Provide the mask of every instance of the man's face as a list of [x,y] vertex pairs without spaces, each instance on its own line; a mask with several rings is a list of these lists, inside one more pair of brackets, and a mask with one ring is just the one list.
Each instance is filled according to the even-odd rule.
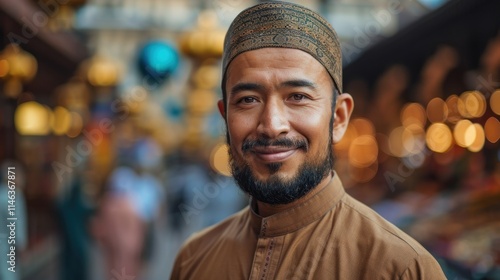
[[320,63],[307,53],[295,49],[277,48],[264,48],[239,54],[230,64],[227,70],[226,89],[227,96],[226,107],[218,106],[226,119],[233,174],[241,188],[260,201],[272,204],[285,204],[300,198],[322,181],[331,171],[333,166],[332,141],[332,119],[333,82],[326,70]]

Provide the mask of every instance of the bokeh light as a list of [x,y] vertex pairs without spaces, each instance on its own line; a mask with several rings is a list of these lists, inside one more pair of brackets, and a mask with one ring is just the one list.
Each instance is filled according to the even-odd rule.
[[418,125],[414,124],[406,127],[402,135],[403,145],[406,151],[410,154],[414,154],[421,153],[425,148],[425,133],[424,128]]
[[460,120],[455,126],[455,127],[453,131],[454,138],[457,144],[458,145],[465,148],[465,147],[469,147],[474,141],[476,137],[476,131],[471,121],[467,120]]
[[367,167],[374,163],[377,159],[378,153],[378,146],[374,136],[368,135],[363,135],[354,139],[354,140],[350,146],[349,151],[349,163],[354,166],[360,168]]
[[97,56],[90,60],[89,69],[87,75],[88,80],[91,85],[103,87],[113,86],[117,84],[119,80],[121,75],[121,71],[120,67],[117,62],[107,57]]
[[497,90],[493,92],[490,98],[490,106],[492,110],[495,114],[500,115],[500,90]]
[[463,106],[463,103],[457,95],[451,95],[446,99],[446,103],[448,110],[448,114],[447,121],[451,123],[455,123],[462,119],[458,108],[460,103],[460,106]]
[[476,123],[472,126],[474,130],[474,136],[475,136],[472,143],[467,147],[469,151],[473,152],[477,152],[481,151],[484,146],[485,140],[485,135],[483,127],[480,124]]
[[350,122],[343,137],[339,142],[334,145],[335,150],[341,151],[341,152],[345,151],[349,151],[348,150],[352,142],[358,135],[357,131],[352,122]]
[[49,122],[51,113],[50,109],[37,102],[33,101],[29,101],[19,105],[15,113],[15,125],[16,129],[20,135],[47,135],[50,130]]
[[443,122],[447,119],[448,115],[448,108],[445,101],[443,99],[435,97],[427,104],[427,111],[426,109],[427,116],[430,122],[433,123],[439,122]]
[[358,135],[369,135],[374,136],[375,134],[375,128],[373,124],[369,119],[363,118],[356,118],[351,121],[354,128],[355,128]]
[[426,123],[426,115],[425,110],[421,104],[417,103],[409,103],[404,106],[401,112],[401,122],[404,126],[408,126],[412,124],[415,124],[421,127],[424,127]]
[[71,123],[70,127],[66,133],[67,136],[71,138],[74,138],[78,136],[81,132],[83,128],[83,120],[80,114],[76,113],[77,112],[72,112],[70,113],[71,117]]
[[406,128],[402,126],[393,129],[389,135],[389,150],[391,154],[397,157],[402,157],[407,156],[408,152],[405,148],[403,142],[403,135]]
[[452,143],[452,134],[448,126],[443,123],[434,123],[427,129],[426,138],[426,142],[429,149],[435,152],[440,153],[446,152],[451,147]]
[[63,135],[67,132],[71,125],[71,115],[69,111],[65,108],[60,106],[58,106],[54,109],[53,113],[53,117],[51,121],[51,128],[55,135]]
[[488,141],[492,143],[496,143],[500,138],[500,122],[497,118],[492,116],[487,120],[484,127],[485,131],[485,136]]
[[481,92],[477,91],[468,91],[461,94],[458,104],[458,108],[459,112],[463,117],[468,118],[476,118],[480,117],[485,113],[486,109],[486,100],[484,96]]
[[210,158],[210,163],[213,170],[225,176],[231,176],[231,171],[229,163],[228,147],[227,144],[219,144],[213,148]]

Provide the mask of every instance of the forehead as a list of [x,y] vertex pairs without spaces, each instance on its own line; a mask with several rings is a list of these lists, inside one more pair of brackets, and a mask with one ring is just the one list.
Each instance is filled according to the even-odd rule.
[[333,81],[324,66],[308,53],[297,49],[283,48],[262,48],[260,49],[248,51],[238,55],[232,60],[228,67],[226,75],[227,81],[226,86],[241,81],[241,79],[259,79],[268,80],[277,79],[277,80],[302,78],[303,79],[309,79],[318,83],[326,82],[333,85]]

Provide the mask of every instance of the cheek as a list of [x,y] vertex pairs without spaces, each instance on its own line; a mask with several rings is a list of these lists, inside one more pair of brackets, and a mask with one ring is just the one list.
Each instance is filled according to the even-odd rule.
[[255,118],[248,116],[238,116],[237,114],[233,114],[228,118],[227,123],[227,127],[229,135],[231,140],[232,145],[238,144],[237,145],[241,146],[241,144],[255,128],[255,124],[253,120]]
[[[292,125],[297,132],[305,137],[308,141],[311,146],[319,145],[323,145],[324,140],[327,144],[328,139],[330,119],[330,113],[322,113],[314,112],[316,113],[300,114],[293,114],[291,117],[291,121]],[[325,138],[325,140],[322,139]]]

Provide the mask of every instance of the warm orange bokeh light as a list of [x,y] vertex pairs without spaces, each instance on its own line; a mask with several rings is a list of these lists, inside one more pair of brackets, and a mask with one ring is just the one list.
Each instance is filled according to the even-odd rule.
[[458,109],[462,117],[469,118],[476,118],[481,117],[485,113],[486,109],[486,100],[484,96],[481,92],[477,91],[468,91],[461,94],[458,104]]
[[476,123],[472,126],[475,130],[474,134],[475,136],[472,143],[467,147],[469,151],[474,152],[478,152],[482,150],[484,146],[485,140],[485,135],[483,127],[480,124]]
[[463,103],[457,95],[451,95],[446,99],[446,103],[448,110],[448,114],[447,121],[451,123],[455,123],[459,121],[462,118],[460,114],[458,109],[459,105],[463,106]]
[[455,126],[454,130],[453,131],[454,138],[457,144],[458,145],[462,147],[467,147],[471,145],[473,143],[476,136],[476,132],[474,127],[471,121],[467,120],[460,120]]
[[487,140],[492,143],[496,143],[500,138],[500,122],[498,118],[491,116],[493,117],[488,118],[488,119],[485,124],[485,135]]
[[421,127],[424,127],[426,123],[426,114],[425,110],[421,104],[417,103],[410,103],[405,105],[401,112],[401,122],[404,126],[408,126],[412,124],[415,124]]
[[490,106],[492,110],[495,114],[500,115],[500,90],[497,90],[491,95],[490,100]]
[[439,122],[443,122],[447,119],[448,115],[448,109],[447,105],[443,99],[435,97],[427,104],[427,111],[426,109],[427,116],[430,122],[433,123]]
[[378,153],[378,146],[374,136],[368,135],[363,135],[358,137],[354,140],[350,146],[349,151],[349,163],[354,166],[360,168],[367,167],[374,163],[377,159]]
[[447,151],[451,147],[452,143],[452,134],[448,126],[443,123],[434,123],[427,129],[426,138],[426,142],[429,149],[435,152],[442,153]]

